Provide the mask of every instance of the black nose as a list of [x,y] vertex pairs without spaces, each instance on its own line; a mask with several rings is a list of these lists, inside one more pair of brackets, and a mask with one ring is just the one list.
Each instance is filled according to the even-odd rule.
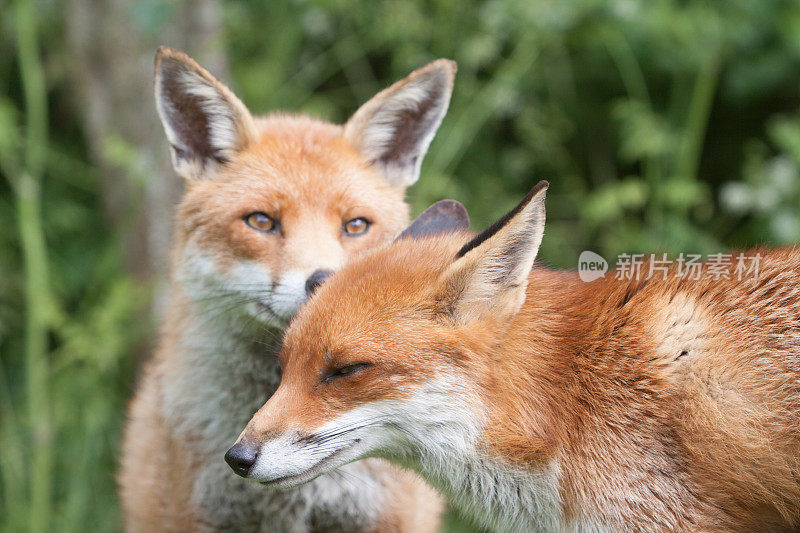
[[330,270],[317,270],[307,279],[305,287],[307,295],[309,296],[334,272]]
[[242,477],[246,477],[257,459],[257,450],[243,443],[236,443],[225,453],[225,460],[234,471]]

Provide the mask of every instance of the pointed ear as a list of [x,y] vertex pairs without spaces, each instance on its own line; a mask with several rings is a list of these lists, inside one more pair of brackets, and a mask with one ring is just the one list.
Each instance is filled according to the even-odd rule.
[[396,239],[408,238],[417,239],[437,235],[469,230],[470,224],[468,213],[462,204],[454,200],[442,200],[432,205],[416,218]]
[[405,78],[379,93],[360,108],[345,125],[344,136],[358,148],[369,161],[380,168],[391,185],[402,188],[412,185],[419,177],[422,160],[448,108],[457,66],[452,60],[439,59],[413,72]]
[[459,251],[454,262],[441,277],[440,293],[437,298],[453,316],[456,323],[466,324],[480,318],[489,316],[501,318],[514,316],[524,304],[528,278],[542,239],[545,220],[545,196],[549,183],[541,180],[519,205],[487,229],[465,245]]
[[187,55],[177,50],[161,46],[155,55],[155,94],[157,110],[169,142],[173,165],[177,173],[188,180],[212,178],[218,166],[230,160],[235,153],[256,138],[256,129],[252,116],[241,102],[233,93]]

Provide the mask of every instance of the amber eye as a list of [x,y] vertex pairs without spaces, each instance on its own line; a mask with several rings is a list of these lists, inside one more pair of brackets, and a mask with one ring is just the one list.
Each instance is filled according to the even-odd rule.
[[274,219],[262,212],[254,212],[244,217],[245,224],[258,231],[266,233],[272,233],[277,229],[278,225]]
[[369,229],[370,223],[368,220],[362,217],[358,217],[350,220],[344,223],[343,228],[345,233],[351,236],[359,235],[365,233]]

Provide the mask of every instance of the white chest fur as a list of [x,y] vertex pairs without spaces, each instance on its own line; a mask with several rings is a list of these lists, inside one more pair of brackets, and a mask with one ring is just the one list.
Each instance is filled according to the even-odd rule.
[[559,492],[560,470],[557,463],[552,463],[536,474],[514,468],[475,451],[470,454],[445,462],[437,461],[434,468],[430,463],[430,458],[423,458],[420,469],[429,482],[447,494],[454,505],[481,525],[493,531],[539,531],[543,532],[564,531],[568,529],[563,522]]

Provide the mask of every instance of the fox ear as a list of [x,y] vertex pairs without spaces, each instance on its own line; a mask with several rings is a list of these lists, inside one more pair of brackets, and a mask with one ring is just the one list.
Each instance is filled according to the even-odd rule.
[[173,165],[177,173],[188,180],[211,179],[219,165],[224,163],[256,137],[256,129],[252,117],[244,105],[233,93],[187,55],[177,50],[161,46],[155,55],[155,94],[157,110],[169,142]]
[[470,224],[468,213],[462,204],[454,200],[442,200],[433,204],[421,214],[399,235],[397,239],[411,238],[416,239],[437,235],[469,230]]
[[451,96],[456,70],[455,62],[445,59],[439,59],[413,72],[408,76],[379,93],[359,108],[345,125],[344,136],[358,148],[370,162],[378,166],[392,186],[404,188],[418,181],[422,160],[447,110]]
[[528,279],[543,236],[545,217],[545,196],[549,183],[541,180],[516,207],[460,249],[453,264],[442,274],[440,290],[437,300],[442,302],[457,323],[464,324],[486,316],[507,317],[515,315],[524,303]]

